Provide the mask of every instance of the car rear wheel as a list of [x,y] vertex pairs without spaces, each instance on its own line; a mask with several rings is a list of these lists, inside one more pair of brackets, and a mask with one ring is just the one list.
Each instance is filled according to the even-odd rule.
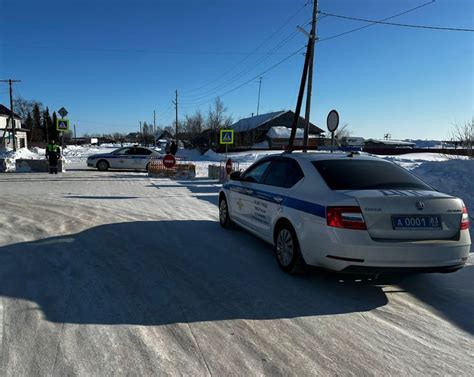
[[225,197],[223,196],[222,195],[219,201],[219,217],[220,225],[224,228],[229,229],[233,227],[233,223],[231,219],[230,220],[228,205]]
[[285,272],[292,274],[301,273],[304,269],[305,264],[301,254],[299,245],[294,228],[288,223],[286,222],[278,227],[275,238],[275,254],[279,267]]
[[107,162],[108,161],[102,160],[97,163],[97,169],[100,171],[107,171],[109,168],[109,163]]

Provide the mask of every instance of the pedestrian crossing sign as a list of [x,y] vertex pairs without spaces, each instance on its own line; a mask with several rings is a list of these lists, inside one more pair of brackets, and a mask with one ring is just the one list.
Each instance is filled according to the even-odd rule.
[[65,119],[57,119],[57,122],[56,127],[57,131],[59,131],[64,132],[69,131],[69,120]]
[[220,132],[220,144],[233,144],[234,142],[234,130],[232,129],[221,129]]

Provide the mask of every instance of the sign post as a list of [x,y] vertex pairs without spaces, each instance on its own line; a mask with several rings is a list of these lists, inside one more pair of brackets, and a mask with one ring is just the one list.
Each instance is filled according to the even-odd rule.
[[65,118],[67,116],[68,112],[63,106],[62,108],[58,110],[58,113],[62,116],[60,117]]
[[227,161],[228,144],[232,145],[234,142],[234,130],[232,129],[221,129],[220,132],[220,144],[226,145],[225,146],[225,158]]
[[63,132],[65,132],[69,130],[69,120],[67,119],[57,119],[56,130],[62,133]]
[[328,115],[327,118],[327,127],[328,129],[331,133],[331,153],[333,153],[334,145],[334,133],[337,129],[339,124],[339,115],[337,111],[335,110],[331,110]]
[[65,132],[69,131],[69,120],[68,120],[64,118],[68,115],[68,111],[63,107],[61,107],[58,111],[59,115],[63,118],[61,119],[57,119],[56,130],[59,131],[60,138],[60,142],[61,150],[63,149],[63,132]]

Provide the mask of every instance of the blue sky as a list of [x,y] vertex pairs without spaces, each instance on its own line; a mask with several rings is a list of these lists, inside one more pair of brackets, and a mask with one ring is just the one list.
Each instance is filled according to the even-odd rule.
[[[180,118],[200,108],[206,114],[213,99],[250,80],[248,84],[221,97],[235,121],[256,111],[258,81],[252,79],[306,44],[306,36],[295,31],[297,25],[306,25],[311,17],[311,6],[303,7],[307,0],[137,0],[56,1],[0,0],[0,78],[22,79],[14,90],[24,98],[39,100],[54,110],[66,106],[80,134],[88,132],[136,131],[139,121],[152,121],[155,109],[159,126],[171,125],[174,115],[172,102],[175,88],[180,92]],[[453,123],[472,120],[474,110],[474,33],[425,30],[376,25],[341,37],[316,43],[314,90],[311,121],[324,128],[327,112],[333,108],[339,111],[342,123],[347,123],[355,136],[382,137],[384,133],[391,133],[393,138],[446,138]],[[263,76],[260,113],[284,109],[294,109],[304,57],[297,54]],[[432,4],[390,21],[394,22],[451,27],[474,28],[474,3],[470,0],[438,0]],[[319,9],[326,12],[368,19],[381,19],[430,1],[424,0],[319,0]],[[362,22],[326,17],[318,22],[318,37],[323,38],[364,25]],[[8,104],[7,89],[4,83],[0,88],[0,103]]]

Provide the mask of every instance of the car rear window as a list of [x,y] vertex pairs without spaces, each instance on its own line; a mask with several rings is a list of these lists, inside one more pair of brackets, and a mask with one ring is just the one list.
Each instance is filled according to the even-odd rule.
[[431,190],[433,189],[406,170],[390,162],[365,160],[349,159],[345,160],[334,160],[312,161],[313,164],[328,186],[333,190],[359,190],[382,189],[408,189]]

